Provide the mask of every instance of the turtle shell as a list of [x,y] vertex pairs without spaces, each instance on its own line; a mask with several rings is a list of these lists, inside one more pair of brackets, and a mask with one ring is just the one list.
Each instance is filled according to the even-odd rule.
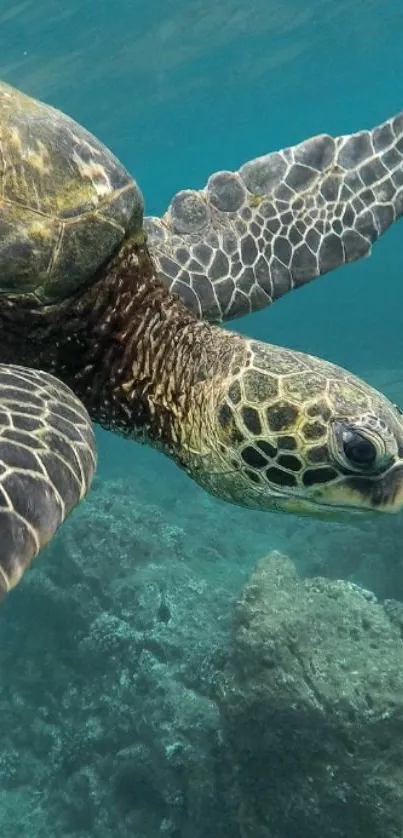
[[72,119],[55,109],[25,95],[4,83],[0,83],[0,293],[25,297],[34,295],[42,304],[57,302],[65,298],[90,281],[98,269],[107,262],[119,247],[124,237],[141,229],[143,216],[143,200],[139,188],[127,171],[106,147]]

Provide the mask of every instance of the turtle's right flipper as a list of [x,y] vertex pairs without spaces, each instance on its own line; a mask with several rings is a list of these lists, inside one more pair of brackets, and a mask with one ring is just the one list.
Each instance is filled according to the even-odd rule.
[[249,161],[236,172],[218,172],[211,176],[204,189],[178,192],[162,218],[145,218],[150,248],[159,274],[173,292],[177,293],[199,317],[215,321],[224,321],[266,307],[283,295],[332,270],[369,254],[372,245],[403,212],[403,113],[372,130],[335,138],[325,135],[314,137],[292,147]]
[[48,373],[19,366],[0,364],[0,599],[16,585],[37,554],[50,540],[58,527],[89,490],[96,465],[96,452],[94,435],[90,419],[85,408],[68,387]]

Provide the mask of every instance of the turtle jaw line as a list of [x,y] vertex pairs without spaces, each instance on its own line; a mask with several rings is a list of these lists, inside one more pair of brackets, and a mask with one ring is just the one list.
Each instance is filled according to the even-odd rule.
[[321,499],[314,496],[304,496],[297,492],[284,492],[278,495],[280,502],[279,507],[285,511],[292,512],[297,515],[344,521],[348,519],[357,521],[368,517],[397,514],[403,510],[403,462],[398,459],[387,471],[377,475],[371,475],[367,486],[365,475],[360,474],[346,480],[340,478],[331,485],[333,489],[339,487],[346,497],[346,503],[335,501]]
[[[273,511],[288,514],[292,514],[298,517],[322,520],[329,522],[333,521],[337,523],[345,523],[349,521],[357,521],[371,516],[375,513],[381,514],[380,510],[373,509],[362,507],[330,503],[306,496],[302,493],[289,491],[285,490],[281,492],[277,491],[271,493],[270,498],[271,504],[265,507],[259,506],[264,511]],[[261,492],[262,496],[266,493]]]
[[[252,486],[252,494],[238,488],[231,494],[231,481],[236,486],[238,473],[236,469],[228,469],[218,475],[211,474],[209,478],[224,478],[228,488],[221,496],[236,505],[253,508],[259,511],[292,514],[299,517],[353,525],[363,523],[370,518],[397,514],[403,510],[403,461],[398,461],[382,474],[371,476],[372,498],[370,489],[366,494],[355,491],[355,502],[345,482],[345,474],[332,483],[332,488],[340,488],[341,497],[344,483],[346,502],[326,501],[317,496],[304,494],[302,490],[273,487],[267,490],[257,486]],[[213,495],[218,494],[211,487],[204,485]],[[357,475],[355,480],[365,479],[364,475]],[[349,494],[352,500],[348,501]]]
[[297,516],[314,518],[315,519],[338,523],[354,522],[358,523],[363,519],[384,514],[384,510],[366,507],[327,503],[322,501],[316,501],[311,498],[305,498],[297,496],[295,498],[283,496],[284,502],[283,511],[291,513]]
[[[297,494],[279,493],[271,493],[268,504],[256,504],[255,508],[265,512],[276,512],[293,515],[299,517],[338,523],[358,523],[363,520],[388,514],[396,514],[401,511],[401,507],[393,508],[369,506],[355,506],[329,503]],[[265,492],[261,492],[263,500]]]

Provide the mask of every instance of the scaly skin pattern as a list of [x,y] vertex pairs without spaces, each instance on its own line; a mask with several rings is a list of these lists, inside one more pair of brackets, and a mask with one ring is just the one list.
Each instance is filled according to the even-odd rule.
[[38,553],[50,540],[58,527],[72,510],[85,496],[89,490],[96,465],[95,440],[90,418],[83,405],[63,383],[47,373],[14,365],[0,364],[0,599],[19,582],[20,578]]
[[[83,402],[93,419],[108,429],[145,442],[165,452],[208,491],[224,499],[245,506],[329,516],[340,509],[394,511],[403,505],[403,425],[400,412],[382,395],[340,368],[307,355],[254,341],[199,320],[156,278],[145,240],[140,234],[127,242],[110,266],[96,277],[90,288],[58,305],[32,308],[32,300],[0,296],[0,360],[45,369],[62,379]],[[372,445],[374,455],[370,462],[352,462],[345,456],[343,440],[354,432]]]
[[269,305],[283,295],[338,267],[369,255],[373,244],[403,214],[403,113],[372,129],[334,138],[328,135],[312,137],[294,146],[270,153],[244,163],[237,172],[223,171],[212,174],[202,190],[183,190],[174,196],[162,218],[145,218],[145,224],[157,274],[201,318],[217,322],[244,315]]

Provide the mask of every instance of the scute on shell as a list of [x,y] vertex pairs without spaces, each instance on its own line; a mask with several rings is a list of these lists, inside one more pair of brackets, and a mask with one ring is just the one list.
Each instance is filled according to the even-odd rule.
[[42,303],[53,303],[65,298],[90,281],[98,269],[110,259],[126,235],[141,229],[143,220],[143,199],[136,182],[111,152],[99,141],[72,119],[50,106],[33,99],[4,83],[0,83],[0,293],[23,296],[34,295]]

